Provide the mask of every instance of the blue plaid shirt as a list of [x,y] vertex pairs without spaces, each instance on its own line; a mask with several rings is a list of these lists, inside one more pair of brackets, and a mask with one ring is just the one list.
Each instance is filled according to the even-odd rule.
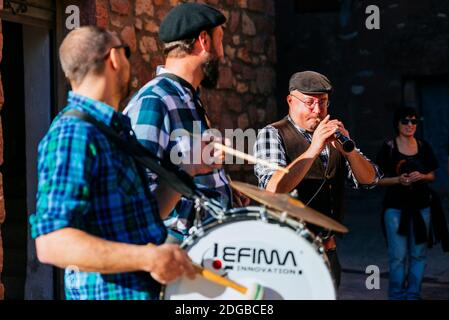
[[[180,78],[174,80],[163,76],[159,76],[149,82],[136,93],[124,111],[131,119],[132,126],[140,142],[147,148],[159,157],[171,161],[166,157],[176,150],[183,152],[189,152],[193,150],[190,139],[175,139],[173,132],[178,129],[182,129],[192,133],[197,124],[201,133],[209,129],[205,116],[205,112],[198,93],[188,82]],[[215,191],[215,198],[222,203],[223,208],[229,208],[232,203],[232,193],[223,168],[207,174],[194,177],[195,184],[201,189]],[[181,240],[186,237],[192,221],[193,211],[193,202],[183,197],[165,221],[171,235]],[[158,182],[156,176],[149,173],[151,181],[150,187],[153,191]],[[165,69],[159,68],[159,74],[167,73]]]
[[[156,200],[147,190],[144,170],[137,165],[133,158],[121,150],[93,125],[72,116],[61,117],[62,112],[56,118],[38,147],[38,171],[37,212],[30,217],[32,238],[36,238],[60,229],[69,227],[78,229],[90,234],[107,240],[132,244],[162,243],[166,237],[166,230],[159,216]],[[91,272],[77,272],[76,266],[65,269],[65,290],[67,299],[154,299],[158,297],[160,286],[148,273],[136,272],[113,274],[103,274]],[[72,108],[85,112],[97,120],[120,132],[125,139],[131,139],[129,118],[115,111],[108,105],[70,92],[67,106],[63,112]]]

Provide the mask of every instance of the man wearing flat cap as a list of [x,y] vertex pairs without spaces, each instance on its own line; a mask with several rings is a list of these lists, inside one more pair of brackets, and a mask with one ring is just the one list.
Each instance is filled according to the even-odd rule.
[[[216,9],[208,5],[195,3],[184,3],[172,9],[165,17],[160,27],[159,34],[160,39],[164,44],[164,52],[166,56],[165,66],[158,69],[157,77],[146,84],[132,99],[124,111],[131,119],[133,128],[140,142],[160,158],[171,161],[170,156],[179,152],[191,152],[195,150],[190,139],[182,139],[174,141],[172,134],[186,129],[189,133],[198,132],[204,132],[209,129],[209,122],[199,94],[200,85],[206,88],[214,88],[218,80],[219,60],[224,56],[222,43],[223,33],[222,25],[227,21],[224,15]],[[216,164],[214,172],[195,177],[195,184],[211,197],[220,202],[223,208],[229,208],[232,204],[232,198],[233,194],[223,169],[220,164]],[[180,242],[187,236],[194,217],[194,204],[190,199],[182,198],[177,204],[174,210],[167,216],[163,216],[165,223],[169,230],[169,239],[173,242]],[[149,174],[152,181],[152,190],[157,184],[157,178]],[[224,156],[215,154],[219,158]]]
[[[289,94],[286,99],[289,107],[289,114],[283,119],[264,128],[259,132],[254,149],[255,156],[288,168],[288,173],[277,171],[261,165],[255,165],[255,173],[259,181],[259,187],[278,193],[292,193],[308,206],[338,221],[342,221],[343,207],[343,193],[346,176],[353,183],[356,188],[360,186],[369,187],[375,186],[381,175],[377,167],[356,149],[346,153],[336,139],[337,131],[349,138],[349,134],[341,121],[335,119],[331,120],[328,113],[329,105],[329,96],[332,90],[332,86],[328,78],[319,73],[311,71],[297,72],[290,78],[289,87]],[[341,269],[336,252],[336,244],[334,236],[331,232],[312,226],[308,227],[322,238],[337,287],[340,282]]]

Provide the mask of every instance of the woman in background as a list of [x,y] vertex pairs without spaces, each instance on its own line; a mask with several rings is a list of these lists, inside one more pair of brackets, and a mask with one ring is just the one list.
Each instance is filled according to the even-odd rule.
[[402,107],[396,110],[393,123],[397,135],[394,139],[384,142],[377,159],[377,163],[384,173],[384,178],[379,181],[379,186],[385,186],[387,190],[383,203],[384,210],[383,219],[388,246],[389,266],[389,299],[400,300],[416,300],[421,298],[421,285],[427,263],[427,242],[429,237],[431,192],[429,185],[435,178],[434,172],[438,167],[438,162],[430,145],[425,141],[416,139],[415,135],[418,122],[418,115],[413,108]]

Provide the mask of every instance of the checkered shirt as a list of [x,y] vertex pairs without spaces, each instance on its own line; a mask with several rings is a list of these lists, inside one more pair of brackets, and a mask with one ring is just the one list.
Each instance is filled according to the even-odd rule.
[[[67,107],[56,117],[47,133],[41,141],[38,148],[38,177],[37,206],[36,212],[30,216],[31,233],[34,238],[65,228],[75,228],[103,239],[132,244],[162,243],[166,237],[165,227],[159,217],[157,204],[154,197],[148,192],[145,172],[128,154],[121,150],[93,125],[73,116],[61,116],[63,112],[72,108],[84,112],[121,133],[124,139],[132,139],[129,119],[106,104],[70,92]],[[65,269],[65,291],[67,299],[96,299],[100,300],[119,299],[158,299],[160,286],[148,273],[138,272],[111,274],[102,274],[94,272],[78,272],[75,266]]]
[[[205,111],[197,91],[186,81],[180,78],[175,80],[163,76],[167,71],[160,67],[159,76],[149,82],[139,90],[126,107],[124,113],[130,117],[132,125],[138,139],[143,145],[160,158],[170,161],[169,156],[175,150],[185,153],[194,150],[190,139],[174,139],[175,130],[182,129],[192,133],[197,125],[197,131],[202,133],[209,129],[205,116]],[[220,202],[223,208],[229,208],[232,204],[232,192],[224,170],[220,169],[208,174],[196,176],[193,180],[197,186],[205,191],[212,190],[216,199]],[[193,220],[194,211],[193,202],[186,198],[182,197],[168,218],[164,221],[171,235],[182,241],[187,235]],[[155,189],[158,183],[157,177],[149,171],[151,191]]]

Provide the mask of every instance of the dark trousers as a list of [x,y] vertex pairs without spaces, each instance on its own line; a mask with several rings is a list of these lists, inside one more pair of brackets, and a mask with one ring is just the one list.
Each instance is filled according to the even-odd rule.
[[341,277],[341,267],[336,250],[331,250],[326,252],[327,255],[330,263],[330,267],[332,274],[334,278],[337,289],[340,285]]

